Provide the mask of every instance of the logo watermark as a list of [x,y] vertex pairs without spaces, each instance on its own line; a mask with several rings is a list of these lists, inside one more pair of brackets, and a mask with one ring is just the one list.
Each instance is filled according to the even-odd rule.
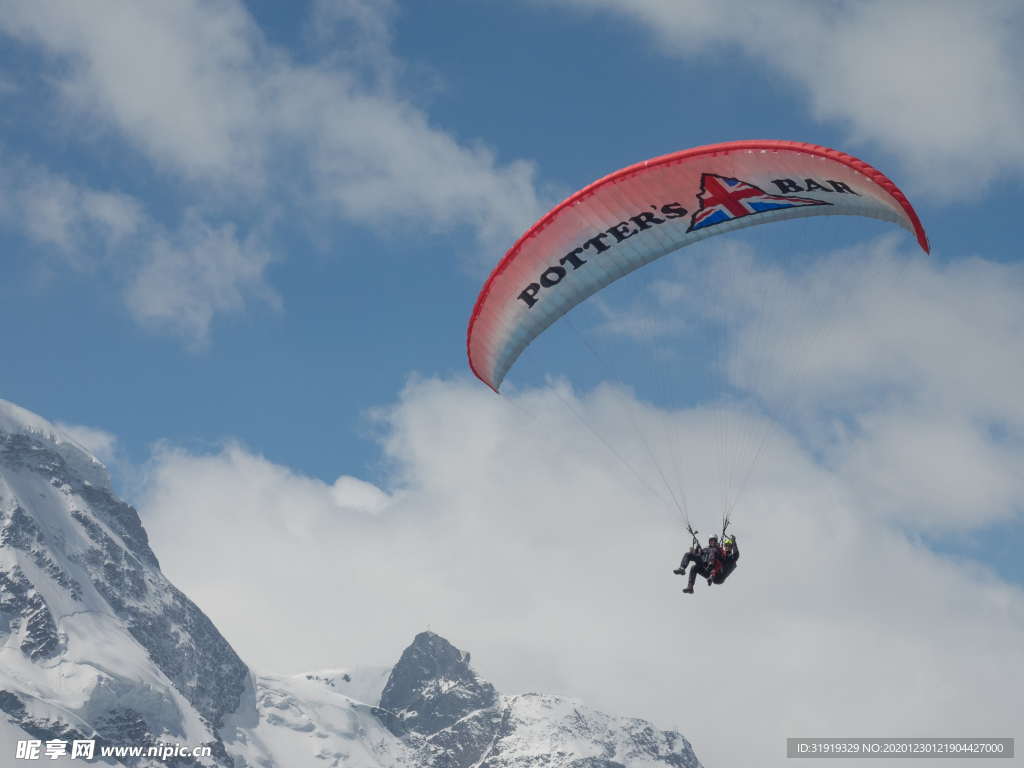
[[118,758],[131,757],[135,758],[148,757],[165,761],[170,758],[183,757],[210,757],[213,749],[207,745],[193,747],[176,744],[159,743],[147,746],[133,745],[116,746],[110,745],[97,746],[95,739],[69,741],[58,739],[50,740],[18,740],[16,748],[16,759],[23,760],[52,759],[67,757],[74,759],[93,760],[96,756]]

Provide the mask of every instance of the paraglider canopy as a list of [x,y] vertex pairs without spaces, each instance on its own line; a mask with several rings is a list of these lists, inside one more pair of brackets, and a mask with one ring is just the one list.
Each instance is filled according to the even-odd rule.
[[892,181],[868,164],[836,150],[810,144],[785,141],[739,141],[699,147],[659,157],[619,170],[580,190],[544,215],[515,243],[488,278],[476,301],[466,334],[469,364],[476,376],[496,391],[522,351],[553,322],[595,292],[634,270],[673,251],[711,236],[774,221],[820,215],[863,216],[896,223],[914,234],[922,250],[929,251],[927,236],[913,207]]

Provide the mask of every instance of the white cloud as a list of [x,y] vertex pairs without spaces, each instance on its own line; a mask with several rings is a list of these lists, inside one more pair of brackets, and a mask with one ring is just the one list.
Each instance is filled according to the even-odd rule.
[[[1012,734],[1024,659],[1024,595],[978,566],[940,558],[864,511],[872,500],[840,475],[820,469],[781,434],[757,473],[735,524],[744,556],[727,586],[681,596],[681,581],[670,573],[687,542],[676,515],[631,484],[629,474],[575,417],[574,410],[617,444],[630,464],[644,466],[644,453],[623,419],[626,411],[653,430],[673,421],[699,526],[715,524],[714,416],[702,410],[669,414],[632,401],[618,389],[603,389],[585,398],[551,388],[500,398],[469,382],[413,382],[394,407],[382,412],[385,456],[396,468],[394,493],[376,515],[337,501],[337,487],[295,474],[234,446],[207,457],[169,451],[158,458],[141,510],[166,572],[209,613],[244,657],[258,667],[284,669],[352,663],[392,663],[413,634],[428,625],[473,652],[478,668],[506,691],[543,690],[581,697],[592,705],[683,729],[708,765],[782,765],[786,735],[987,732]],[[733,692],[722,699],[706,697],[711,688]]]
[[37,256],[33,263],[38,270],[57,273],[61,267],[101,274],[105,282],[122,288],[128,310],[139,323],[181,336],[194,348],[207,344],[214,316],[241,312],[251,300],[261,300],[276,308],[281,303],[266,280],[266,269],[272,258],[254,235],[239,239],[232,225],[212,226],[194,210],[186,211],[182,224],[173,231],[150,217],[140,201],[126,195],[95,189],[27,162],[0,155],[6,198],[0,216],[0,224],[32,242]]
[[1024,457],[1021,445],[1006,445],[987,430],[985,425],[970,421],[962,412],[938,413],[927,407],[905,405],[883,408],[859,418],[859,435],[840,448],[839,460],[842,471],[865,499],[875,499],[879,515],[906,519],[911,527],[928,531],[950,529],[956,531],[981,523],[1004,522],[1018,518],[1024,498],[1024,480],[1020,470]]
[[213,229],[192,213],[173,240],[159,236],[148,247],[148,251],[127,287],[127,303],[134,315],[142,322],[170,328],[201,347],[208,341],[211,322],[216,313],[237,313],[245,307],[247,298],[260,298],[276,308],[281,302],[265,281],[265,271],[272,257],[254,242],[239,241],[231,225]]
[[[1024,268],[974,259],[945,264],[929,257],[899,253],[892,238],[837,254],[798,276],[753,268],[745,274],[750,286],[773,280],[778,286],[751,315],[732,366],[737,379],[778,403],[793,398],[819,417],[812,423],[817,430],[840,417],[848,428],[830,449],[831,461],[845,472],[855,487],[890,490],[890,494],[872,493],[884,514],[900,513],[915,521],[951,526],[1007,519],[1018,511],[1024,488],[1019,469],[1024,458],[1024,409],[1018,393],[1024,389],[1024,357],[1018,343],[1024,322]],[[763,328],[782,330],[764,334]]]
[[59,93],[73,114],[111,125],[159,164],[191,177],[207,178],[229,172],[247,183],[259,178],[263,159],[257,139],[264,122],[251,119],[261,110],[253,70],[261,37],[241,5],[231,2],[203,3],[189,1],[150,7],[114,0],[86,5],[58,0],[42,0],[36,3],[3,2],[1,27],[8,35],[42,46],[62,64],[56,77]]
[[394,86],[396,76],[404,65],[392,52],[392,24],[399,10],[395,0],[314,0],[308,26],[308,37],[325,50],[330,49],[331,60],[346,68],[362,71],[374,79],[376,87],[389,89]]
[[678,315],[649,312],[650,304],[636,304],[625,309],[618,308],[598,295],[590,299],[591,304],[600,314],[603,319],[598,328],[599,332],[622,336],[641,342],[649,342],[659,337],[679,334],[685,330],[685,324]]
[[336,505],[340,508],[348,510],[359,510],[371,513],[377,513],[385,509],[390,502],[389,496],[378,487],[361,479],[346,475],[342,475],[336,480],[331,488],[331,495]]
[[316,189],[317,199],[356,223],[394,226],[397,211],[404,221],[447,227],[468,226],[486,240],[499,235],[502,242],[518,234],[540,211],[529,164],[518,162],[502,166],[486,148],[464,144],[431,122],[422,109],[396,92],[391,75],[398,67],[389,47],[388,21],[393,6],[351,0],[336,7],[315,5],[316,29],[342,32],[347,21],[355,33],[336,42],[355,51],[349,59],[328,53],[312,64],[297,64],[283,51],[270,45],[240,3],[191,1],[150,8],[122,2],[82,4],[55,0],[37,3],[0,3],[0,31],[39,46],[61,65],[54,73],[65,108],[75,117],[84,116],[130,142],[156,166],[178,178],[198,182],[194,188],[205,193],[230,190],[232,200],[258,201],[272,193],[278,205],[289,194],[300,213],[310,200],[306,189]]
[[101,429],[80,425],[74,425],[61,422],[57,422],[56,427],[106,465],[109,465],[114,462],[117,450],[117,437],[111,433]]
[[679,262],[679,275],[651,285],[653,301],[630,311],[630,323],[639,327],[669,315],[695,326],[710,322],[728,334],[730,346],[722,361],[734,386],[771,404],[777,417],[797,423],[812,447],[864,497],[879,516],[946,530],[1014,519],[1021,512],[1024,484],[1019,468],[1024,461],[1024,357],[1018,341],[1024,328],[1024,267],[973,258],[949,263],[898,248],[898,237],[886,237],[789,268],[739,242],[712,247]]
[[464,146],[451,136],[431,126],[428,116],[411,103],[364,90],[333,75],[290,70],[276,82],[286,132],[302,140],[312,168],[311,180],[320,199],[344,213],[351,220],[391,228],[418,223],[436,232],[462,225],[474,228],[482,242],[506,244],[520,233],[540,212],[531,165],[522,161],[500,166],[491,151],[482,146]]
[[1024,28],[1020,4],[1009,2],[966,3],[911,0],[823,3],[812,0],[736,4],[702,0],[560,0],[561,4],[623,15],[648,28],[670,53],[684,57],[712,55],[720,59],[738,49],[802,89],[816,118],[836,122],[847,130],[853,143],[878,145],[898,157],[912,176],[914,191],[944,198],[969,195],[999,175],[1024,171],[1024,155],[1017,126],[1024,120],[1024,94],[1018,84],[1024,73],[1024,56],[1017,42]]
[[0,159],[6,167],[2,169],[6,196],[4,210],[0,215],[0,220],[8,227],[19,231],[32,241],[43,246],[60,261],[78,270],[93,270],[102,264],[107,252],[139,232],[147,222],[138,202],[129,196],[74,183],[70,179],[25,162],[0,155]]

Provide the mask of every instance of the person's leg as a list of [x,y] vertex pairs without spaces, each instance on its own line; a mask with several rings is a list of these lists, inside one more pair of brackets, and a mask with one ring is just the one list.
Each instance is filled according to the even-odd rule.
[[685,553],[679,567],[672,572],[681,575],[685,573],[686,569],[690,562],[695,562],[697,558],[692,549]]
[[693,593],[693,589],[696,578],[698,574],[705,577],[707,576],[707,571],[698,563],[691,568],[689,575],[688,584],[683,591],[687,593]]

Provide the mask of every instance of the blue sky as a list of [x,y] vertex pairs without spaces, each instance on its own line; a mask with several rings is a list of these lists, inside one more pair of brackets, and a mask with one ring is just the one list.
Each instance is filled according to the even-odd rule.
[[[487,583],[485,592],[511,601],[504,619],[478,607],[457,555],[419,562],[424,535],[494,548],[500,504],[537,473],[537,494],[586,531],[585,477],[618,471],[587,432],[531,410],[571,402],[628,454],[630,441],[614,418],[629,393],[585,394],[603,375],[559,346],[564,328],[524,360],[508,412],[466,370],[464,329],[479,286],[507,247],[546,207],[607,172],[649,157],[702,144],[744,138],[788,138],[842,149],[882,169],[910,196],[931,238],[933,255],[916,254],[911,238],[873,221],[794,222],[764,241],[739,236],[725,255],[773,291],[760,311],[779,332],[766,364],[742,345],[746,323],[735,320],[730,346],[736,388],[765,401],[780,446],[751,492],[776,511],[746,523],[771,550],[775,528],[815,529],[817,508],[864,553],[908,546],[900,569],[964,566],[966,595],[1004,589],[1008,606],[999,639],[1021,632],[1021,475],[1024,269],[1013,230],[1024,162],[1019,143],[1024,59],[1013,43],[1024,22],[1015,4],[881,3],[743,3],[593,0],[427,3],[341,0],[333,3],[185,2],[158,10],[112,4],[0,3],[0,250],[6,278],[0,285],[4,349],[0,396],[67,426],[109,460],[119,487],[138,504],[169,575],[204,607],[252,663],[280,669],[337,663],[397,649],[427,621],[456,643],[488,647],[510,660],[491,674],[600,697],[594,669],[617,657],[611,646],[578,668],[544,660],[544,648],[569,648],[574,631],[592,631],[584,612],[548,613],[515,597],[512,584]],[[399,576],[351,605],[357,632],[333,616],[313,631],[335,640],[313,643],[310,630],[270,635],[232,608],[257,593],[284,601],[297,574],[268,585],[263,545],[246,543],[224,572],[197,566],[188,535],[216,542],[242,521],[267,542],[297,537],[276,565],[284,570],[319,537],[336,545],[315,574],[326,584],[313,605],[342,589],[325,575],[349,554],[348,580],[402,555],[413,559],[436,598],[411,593]],[[729,383],[705,364],[679,379],[683,399],[660,401],[640,343],[611,333],[608,352],[627,361],[640,408],[675,406],[697,441],[704,407]],[[689,273],[667,260],[608,298],[611,323],[685,311],[669,299],[652,305],[651,280],[669,297]],[[573,445],[580,474],[477,464],[495,445],[526,462],[540,422],[549,442]],[[716,726],[626,684],[618,708],[641,707],[714,740]],[[669,543],[656,556],[639,541],[624,562],[672,564],[679,521],[653,517],[649,535]],[[805,328],[825,326],[831,354],[787,358]],[[689,360],[710,360],[714,347],[707,327],[688,330]],[[551,531],[551,563],[570,561],[591,545],[566,543]],[[821,254],[817,267],[801,272],[789,258],[794,248]],[[367,560],[344,547],[363,536],[384,550]],[[837,601],[863,595],[853,566]],[[565,575],[559,568],[534,574],[547,591]],[[507,622],[540,629],[532,642],[509,630]],[[755,363],[765,370],[759,385],[739,384]],[[544,383],[550,373],[578,386],[575,393]],[[537,547],[536,532],[518,532],[525,554]],[[405,618],[372,621],[381,603]],[[476,475],[460,489],[445,480],[459,471]],[[950,707],[919,724],[943,723],[958,713]],[[977,606],[952,622],[992,618]],[[738,297],[712,281],[724,306]],[[975,562],[985,552],[995,574]]]

